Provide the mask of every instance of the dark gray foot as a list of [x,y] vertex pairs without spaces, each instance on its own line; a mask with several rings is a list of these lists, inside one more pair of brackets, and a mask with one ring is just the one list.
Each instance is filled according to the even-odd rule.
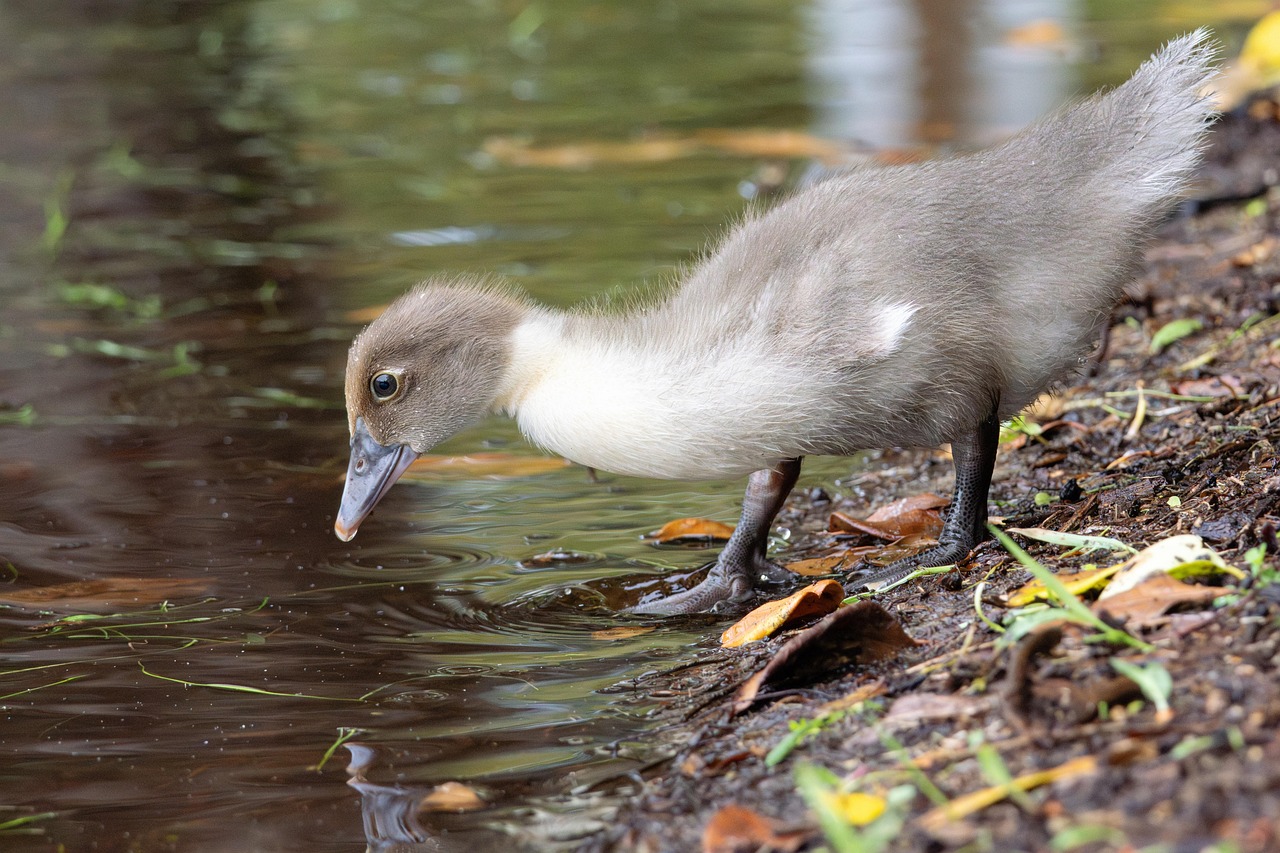
[[689,590],[632,608],[631,613],[650,615],[672,615],[736,610],[753,599],[757,586],[770,582],[776,583],[790,578],[790,573],[767,559],[766,552],[771,524],[797,479],[801,465],[801,459],[784,460],[775,468],[755,472],[750,476],[739,523],[712,570],[703,582]]
[[704,613],[718,613],[736,609],[754,597],[754,585],[745,573],[723,571],[718,563],[702,582],[689,590],[633,607],[630,612],[639,615],[657,615],[662,616]]
[[757,590],[769,584],[779,584],[793,580],[795,575],[778,565],[762,558],[754,561],[752,567],[726,566],[723,556],[703,581],[689,590],[634,607],[629,612],[641,615],[668,615],[735,612],[754,599]]
[[886,585],[902,579],[918,568],[941,566],[960,562],[986,537],[987,499],[998,446],[999,423],[994,404],[991,412],[973,432],[957,438],[951,444],[956,473],[956,484],[952,505],[939,538],[939,544],[920,554],[900,560],[850,582],[847,586],[852,593],[869,585]]

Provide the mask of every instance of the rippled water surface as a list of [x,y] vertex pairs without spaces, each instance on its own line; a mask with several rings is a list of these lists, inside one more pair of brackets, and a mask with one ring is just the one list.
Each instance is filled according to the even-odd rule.
[[[662,484],[542,464],[508,423],[485,422],[441,447],[442,454],[498,453],[498,466],[439,468],[396,487],[348,545],[331,534],[348,448],[340,385],[347,344],[369,310],[428,274],[501,273],[556,305],[671,277],[779,169],[793,177],[809,165],[805,152],[710,142],[761,129],[806,132],[888,146],[926,142],[965,146],[997,138],[1072,93],[1123,77],[1159,40],[1194,23],[1176,3],[1107,4],[1108,21],[1072,3],[541,2],[337,0],[154,3],[13,0],[0,5],[0,820],[30,819],[0,838],[4,850],[350,850],[438,838],[448,849],[487,849],[506,834],[533,847],[574,846],[627,790],[624,776],[648,760],[655,702],[633,683],[715,644],[716,629],[684,623],[629,636],[599,632],[636,623],[616,614],[666,570],[696,566],[715,552],[654,549],[639,536],[680,515],[734,519],[741,483]],[[448,780],[470,784],[490,805],[472,814],[415,814],[421,795]],[[815,462],[804,483],[833,483],[854,461]],[[1007,34],[1041,20],[1061,21],[1060,33],[1012,39]]]

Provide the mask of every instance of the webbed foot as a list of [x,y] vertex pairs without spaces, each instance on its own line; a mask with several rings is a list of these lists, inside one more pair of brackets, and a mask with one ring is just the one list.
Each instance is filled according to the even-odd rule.
[[628,611],[633,614],[666,616],[702,613],[721,613],[737,609],[754,597],[754,586],[750,577],[745,571],[722,568],[721,564],[717,563],[706,578],[696,586],[676,594],[637,605]]

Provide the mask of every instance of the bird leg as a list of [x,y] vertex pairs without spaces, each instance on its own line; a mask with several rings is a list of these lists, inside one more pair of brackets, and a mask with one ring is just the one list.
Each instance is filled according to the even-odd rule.
[[748,601],[759,584],[765,580],[779,581],[789,577],[785,570],[768,560],[766,555],[769,533],[773,521],[798,478],[802,459],[796,458],[778,463],[775,467],[754,472],[749,476],[740,522],[708,575],[700,584],[686,591],[633,608],[633,612],[648,615],[668,615],[718,611]]
[[956,476],[954,496],[937,545],[917,555],[896,561],[869,575],[853,581],[852,587],[856,589],[872,584],[882,585],[897,582],[917,568],[947,565],[958,562],[987,537],[987,499],[997,452],[999,433],[999,421],[994,407],[975,430],[954,440],[951,446]]

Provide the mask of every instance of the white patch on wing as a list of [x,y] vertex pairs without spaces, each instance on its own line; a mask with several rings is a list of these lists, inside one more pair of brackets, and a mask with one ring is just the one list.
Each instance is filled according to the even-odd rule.
[[906,330],[918,307],[910,303],[898,303],[884,306],[876,313],[872,323],[875,333],[868,343],[867,357],[882,358],[892,354],[900,348]]

